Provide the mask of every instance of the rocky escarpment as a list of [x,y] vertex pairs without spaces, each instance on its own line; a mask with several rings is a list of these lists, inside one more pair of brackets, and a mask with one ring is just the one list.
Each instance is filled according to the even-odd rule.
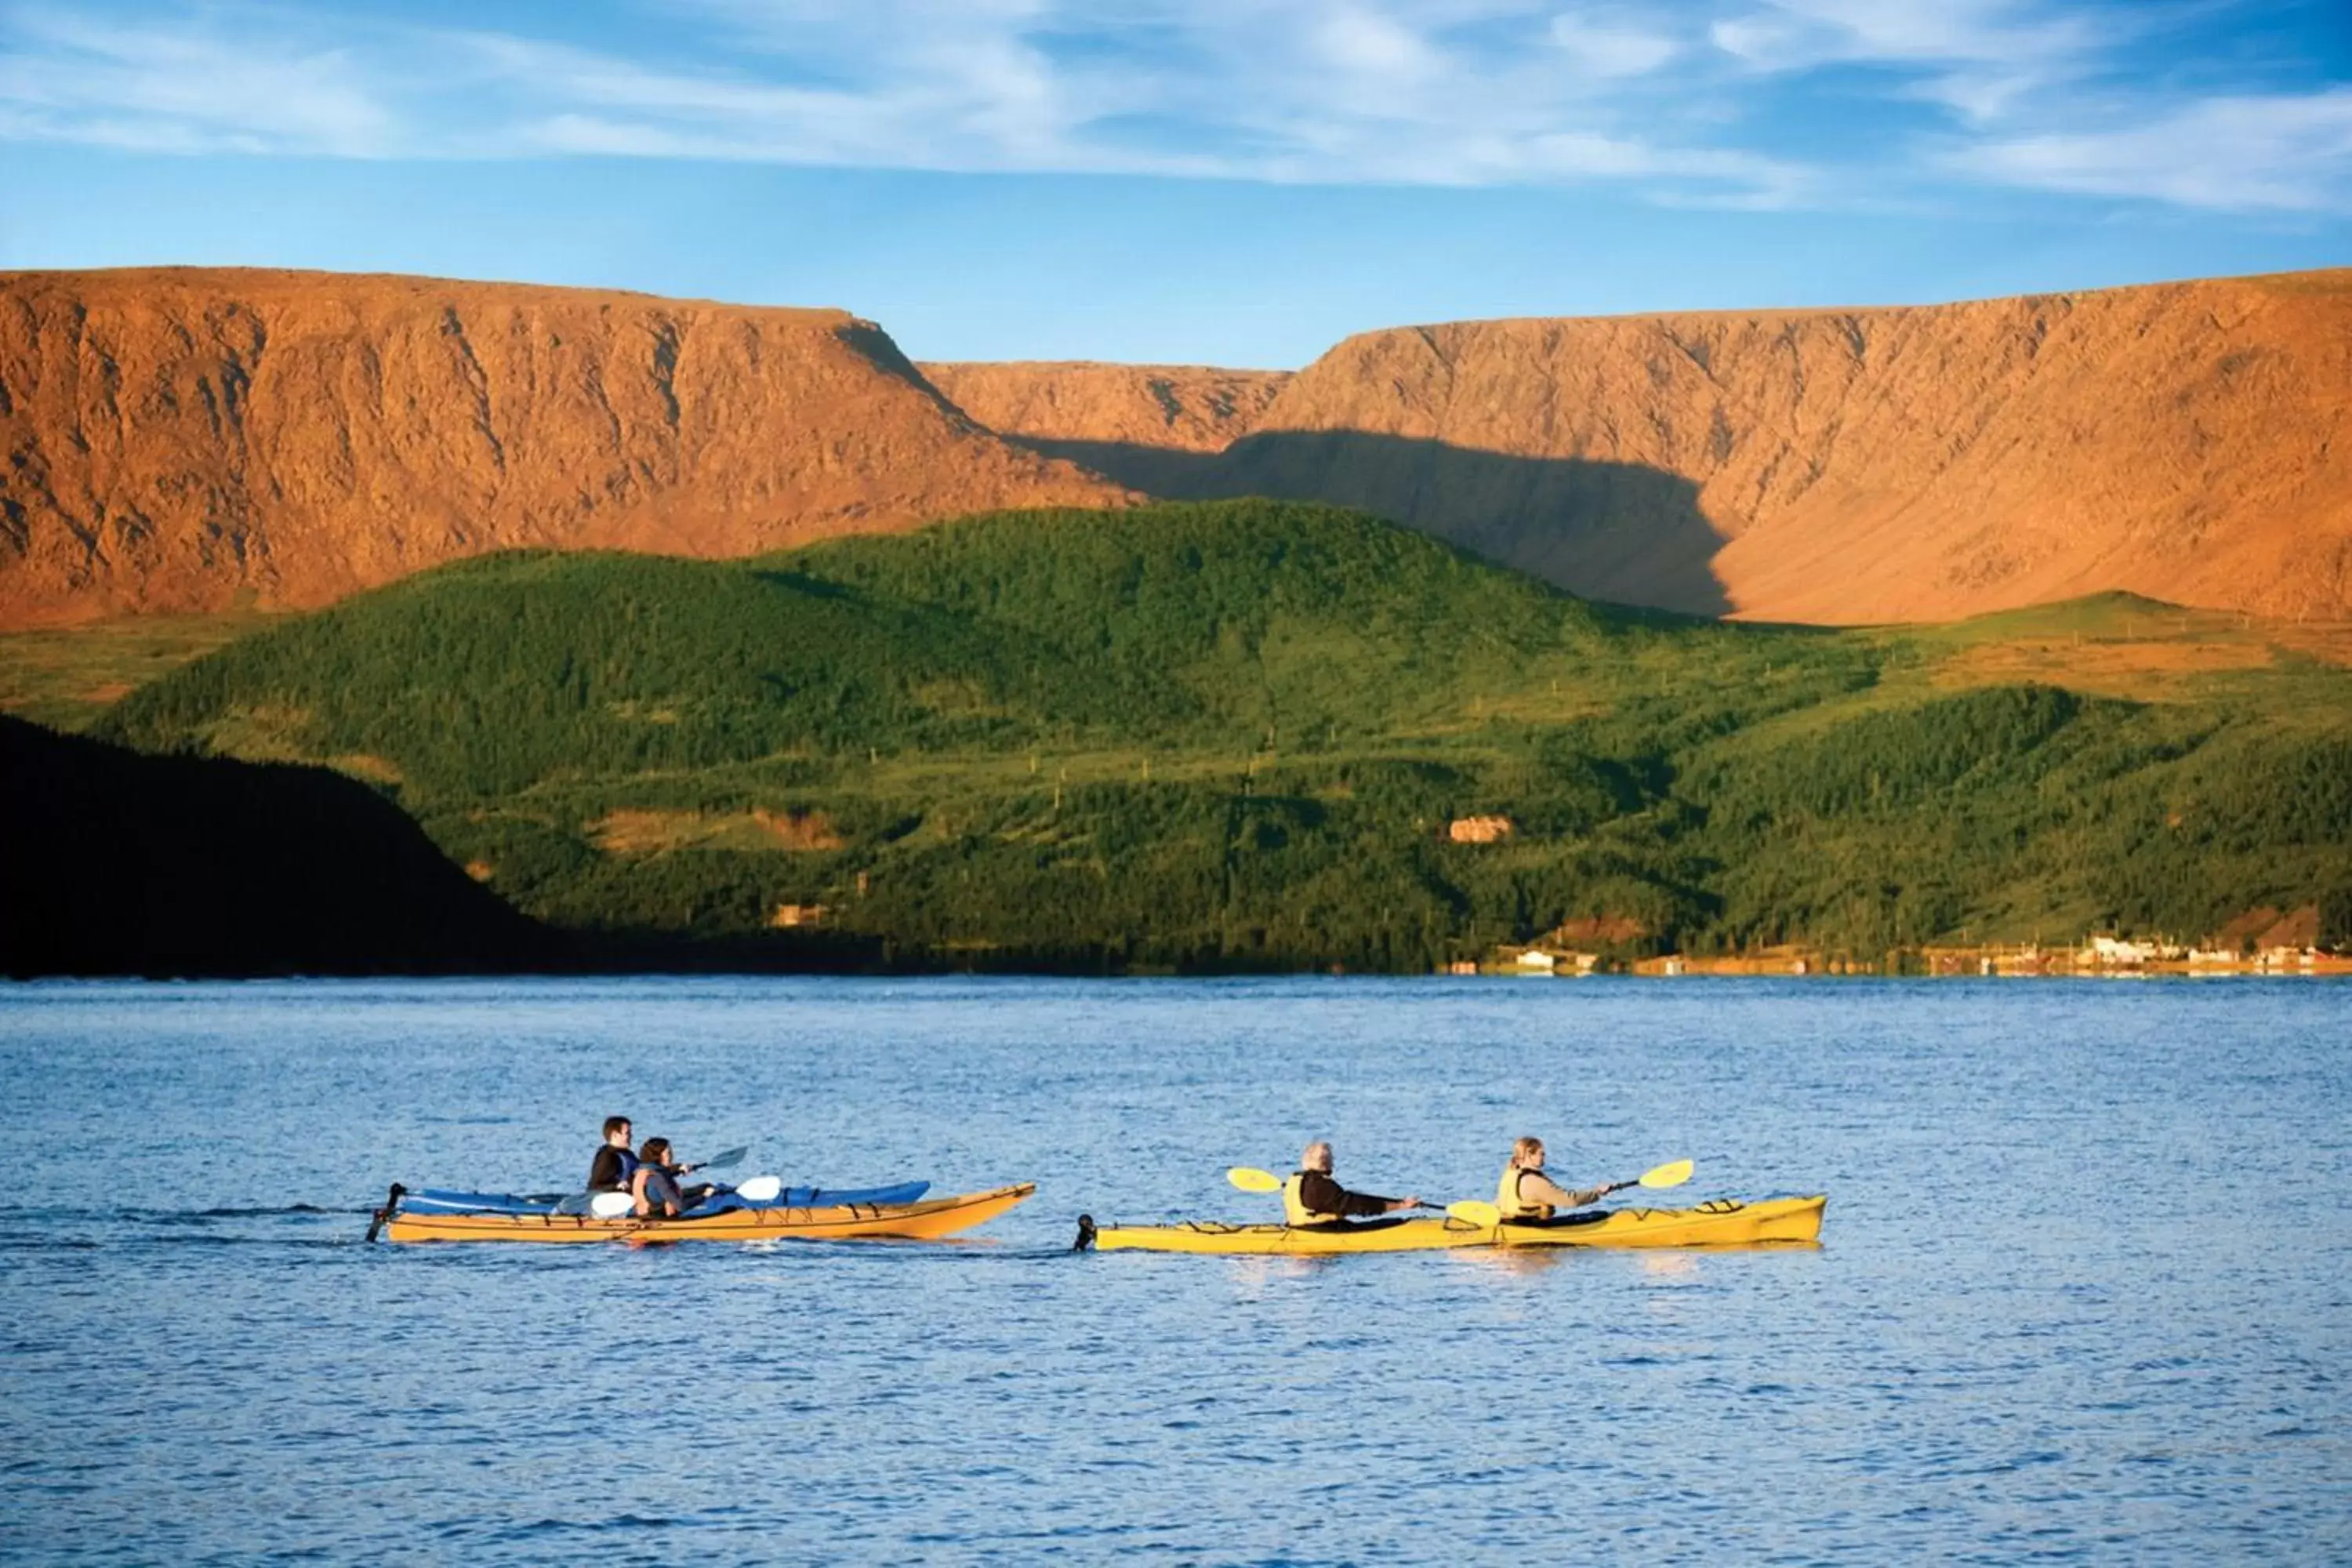
[[1139,490],[1158,494],[1190,494],[1202,458],[1221,451],[1256,426],[1291,376],[1286,372],[1061,362],[926,363],[921,368],[932,384],[974,420],[1042,454],[1066,458]]
[[1013,505],[1117,503],[1121,489],[982,430],[935,393],[877,327],[839,311],[745,308],[596,291],[404,278],[237,270],[149,269],[0,277],[0,625],[136,611],[207,609],[239,602],[312,605],[453,557],[510,546],[615,547],[710,556],[747,554],[841,531],[898,528],[959,512]]
[[579,290],[317,274],[167,270],[0,275],[0,626],[241,602],[310,605],[454,556],[519,544],[734,555],[986,508],[1262,494],[1356,505],[1427,530],[1591,595],[1712,614],[1822,622],[1941,619],[2107,590],[2281,617],[2352,617],[2352,270],[2195,282],[1936,307],[1473,322],[1365,333],[1296,374],[1062,363],[909,365],[877,328],[838,312],[749,309]]
[[[1251,427],[1220,452],[1137,435],[1135,422],[1086,417],[1108,403],[1041,386],[974,402],[1018,411],[1006,428],[1135,486],[1170,496],[1272,495],[1366,507],[1599,597],[1715,614],[1835,623],[1947,618],[2107,590],[2278,616],[2352,616],[2352,270],[2163,285],[1936,307],[1493,321],[1381,331],[1350,338],[1284,383]],[[1002,366],[1046,384],[1070,371]]]
[[1218,451],[1255,427],[1293,375],[1288,372],[1066,362],[1006,362],[1003,363],[926,363],[919,368],[933,385],[976,421],[1003,435],[1149,445],[1187,451]]

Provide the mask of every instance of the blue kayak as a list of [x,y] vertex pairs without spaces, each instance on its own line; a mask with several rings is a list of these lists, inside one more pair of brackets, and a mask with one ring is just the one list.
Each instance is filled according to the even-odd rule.
[[[762,1202],[745,1199],[730,1191],[715,1194],[690,1212],[703,1214],[751,1209],[835,1207],[856,1205],[886,1206],[916,1203],[928,1192],[930,1184],[919,1181],[861,1189],[832,1189],[812,1186],[784,1188],[774,1199]],[[518,1195],[440,1189],[408,1189],[400,1202],[404,1211],[424,1214],[553,1215],[570,1194]]]

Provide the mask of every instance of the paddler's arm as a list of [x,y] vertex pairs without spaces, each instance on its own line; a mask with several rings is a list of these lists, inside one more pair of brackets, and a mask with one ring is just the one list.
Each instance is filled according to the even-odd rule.
[[1519,1191],[1522,1201],[1567,1208],[1580,1208],[1594,1203],[1618,1189],[1620,1184],[1605,1184],[1591,1189],[1575,1190],[1563,1189],[1539,1172],[1527,1172],[1522,1174]]
[[1351,1216],[1372,1216],[1398,1210],[1420,1207],[1422,1201],[1419,1197],[1392,1198],[1352,1192],[1339,1186],[1333,1179],[1319,1173],[1309,1173],[1300,1187],[1300,1199],[1310,1212]]

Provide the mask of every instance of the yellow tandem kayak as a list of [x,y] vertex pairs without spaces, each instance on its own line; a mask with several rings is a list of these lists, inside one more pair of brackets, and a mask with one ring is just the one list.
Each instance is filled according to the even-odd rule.
[[1096,1226],[1088,1216],[1081,1216],[1078,1248],[1134,1249],[1209,1254],[1326,1255],[1427,1250],[1471,1247],[1655,1247],[1807,1244],[1817,1242],[1826,1205],[1826,1195],[1769,1198],[1752,1203],[1717,1198],[1686,1209],[1627,1208],[1581,1212],[1550,1221],[1480,1226],[1459,1218],[1397,1218],[1300,1226],[1276,1224],[1232,1225],[1202,1221],[1149,1226]]
[[722,1241],[874,1237],[938,1240],[974,1227],[1005,1212],[1034,1194],[1034,1184],[1023,1184],[982,1192],[900,1205],[854,1204],[823,1208],[774,1207],[730,1210],[708,1215],[676,1218],[599,1218],[584,1215],[404,1213],[395,1205],[383,1220],[383,1235],[393,1242],[493,1241],[538,1243]]

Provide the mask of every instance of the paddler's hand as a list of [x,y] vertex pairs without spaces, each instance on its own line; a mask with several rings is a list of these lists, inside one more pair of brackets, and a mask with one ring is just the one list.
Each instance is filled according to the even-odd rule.
[[1399,1199],[1389,1206],[1393,1210],[1412,1210],[1425,1206],[1422,1198],[1418,1194]]

